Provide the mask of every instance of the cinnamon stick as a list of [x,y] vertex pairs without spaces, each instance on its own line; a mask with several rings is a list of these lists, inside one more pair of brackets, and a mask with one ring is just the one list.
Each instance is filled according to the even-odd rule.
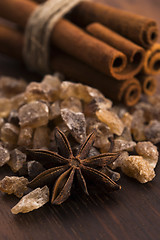
[[[94,68],[103,73],[107,74],[107,75],[116,77],[119,80],[123,80],[127,78],[121,73],[126,66],[127,60],[124,54],[108,45],[93,37],[88,35],[82,30],[68,21],[63,19],[59,21],[56,25],[53,30],[52,39],[52,43],[60,49],[73,56]],[[130,74],[131,78],[133,76],[131,72]]]
[[26,24],[27,24],[28,20],[32,13],[36,8],[39,5],[36,3],[31,1],[25,0],[6,0],[4,1],[0,1],[0,16],[5,19],[10,20],[8,21],[14,22],[19,26],[23,28],[25,28]]
[[139,75],[138,78],[139,82],[140,81],[142,89],[142,92],[148,96],[150,96],[154,95],[157,89],[157,80],[154,76],[144,75]]
[[77,5],[72,12],[71,16],[72,20],[81,25],[86,26],[91,23],[94,22],[98,22],[103,24],[104,25],[120,34],[136,43],[146,48],[147,48],[154,44],[156,41],[158,37],[158,29],[157,25],[155,21],[149,18],[141,16],[122,10],[111,7],[101,3],[86,1],[87,2],[82,2]]
[[[99,39],[118,50],[125,54],[127,58],[128,62],[125,69],[121,72],[121,74],[126,76],[126,79],[131,77],[130,76],[131,72],[133,77],[135,75],[141,70],[144,60],[144,49],[129,40],[125,38],[113,31],[99,23],[92,23],[86,27],[86,30],[95,37]],[[116,76],[116,72],[114,76],[115,77]]]
[[[126,76],[123,76],[120,72],[125,68],[126,64],[126,58],[124,54],[117,50],[95,38],[86,33],[81,29],[76,26],[67,20],[61,19],[54,28],[51,36],[51,40],[53,44],[62,50],[80,60],[93,67],[99,71],[108,75],[113,76],[120,80],[126,79]],[[1,16],[11,21],[13,21],[22,27],[25,27],[28,19],[32,13],[36,8],[38,4],[31,2],[27,0],[7,0],[3,1],[0,1],[0,16]],[[133,76],[131,72],[130,77]],[[115,76],[114,73],[118,73]]]
[[146,50],[144,61],[144,65],[142,71],[145,74],[149,74],[154,75],[160,73],[160,44],[158,43],[157,43],[153,45],[150,49]]
[[13,57],[19,60],[22,60],[23,56],[22,58],[23,39],[23,35],[17,31],[13,29],[8,27],[1,24],[0,27],[0,52],[7,55],[11,57]]
[[136,104],[140,98],[141,94],[141,88],[140,84],[138,80],[134,78],[128,80],[122,81],[118,81],[114,78],[108,77],[83,63],[66,54],[62,53],[58,53],[57,55],[54,55],[51,61],[52,65],[52,69],[55,71],[60,71],[65,74],[66,77],[74,81],[81,82],[85,84],[91,85],[93,87],[97,88],[107,97],[111,99],[115,102],[122,102],[126,105],[128,106],[132,106]]
[[[141,88],[139,82],[135,78],[128,80],[122,81],[118,81],[110,77],[108,77],[104,74],[102,74],[80,61],[75,59],[68,55],[57,51],[57,53],[52,56],[51,62],[51,66],[54,71],[59,71],[65,74],[66,76],[74,81],[82,82],[82,83],[90,85],[102,91],[105,95],[111,99],[116,102],[123,102],[129,106],[136,104],[140,97],[141,93]],[[23,48],[23,35],[17,31],[13,30],[8,27],[0,25],[0,43],[2,38],[3,40],[5,35],[6,48],[3,51],[3,46],[4,45],[0,44],[0,51],[8,55],[16,58],[20,60],[22,57],[21,53]],[[15,51],[10,52],[10,47],[14,47]],[[13,32],[15,36],[11,42],[10,39],[12,39]]]

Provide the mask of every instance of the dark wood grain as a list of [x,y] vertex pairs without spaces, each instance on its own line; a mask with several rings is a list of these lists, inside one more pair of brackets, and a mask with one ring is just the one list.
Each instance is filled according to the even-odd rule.
[[[134,180],[122,175],[120,182],[122,186],[122,190],[118,192],[113,193],[108,196],[102,192],[97,194],[92,193],[90,197],[80,195],[79,192],[75,193],[67,202],[60,206],[52,206],[48,204],[42,208],[28,214],[20,214],[16,216],[12,215],[10,210],[18,201],[17,197],[5,195],[0,193],[0,240],[40,240],[44,239],[48,240],[52,239],[57,240],[91,240],[122,240],[152,239],[156,240],[160,239],[160,162],[156,169],[157,176],[152,182],[145,184],[141,184]],[[155,18],[160,24],[159,14],[160,8],[160,1],[158,0],[110,0],[103,1],[117,7]],[[19,77],[25,77],[29,80],[39,79],[39,77],[31,74],[26,71],[23,65],[16,62],[3,56],[0,56],[0,75],[3,74]],[[7,166],[0,169],[0,179],[7,175],[13,175]],[[160,81],[158,90],[160,93]]]

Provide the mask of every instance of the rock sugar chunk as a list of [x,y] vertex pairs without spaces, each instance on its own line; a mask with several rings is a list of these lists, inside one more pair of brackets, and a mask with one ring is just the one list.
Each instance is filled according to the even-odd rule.
[[[72,97],[78,98],[86,103],[88,103],[92,101],[93,99],[98,98],[104,98],[103,94],[98,90],[94,88],[90,87],[89,86],[78,83],[74,83],[67,81],[63,81],[60,88],[60,99],[66,99]],[[112,103],[109,99],[108,101],[108,103],[111,107]],[[107,99],[106,100],[107,102]]]
[[62,118],[69,129],[70,129],[71,133],[75,139],[79,142],[83,142],[85,140],[86,136],[86,122],[84,114],[80,112],[74,112],[68,109],[63,109],[62,108],[61,113]]
[[49,120],[52,120],[57,118],[61,115],[60,102],[58,99],[57,101],[53,102],[50,107],[49,112]]
[[23,197],[11,210],[11,211],[13,214],[17,214],[21,212],[24,213],[26,213],[32,211],[41,207],[46,204],[49,200],[49,188],[46,186],[42,187],[44,188],[38,188],[34,190],[28,194]]
[[12,108],[12,110],[16,110],[20,108],[22,106],[27,103],[27,98],[26,100],[25,91],[24,93],[18,94],[11,98]]
[[141,142],[137,143],[137,144],[135,148],[137,153],[148,161],[150,165],[154,168],[155,168],[158,161],[159,154],[156,146],[151,143],[152,142],[148,142],[144,141],[146,142]]
[[136,145],[137,144],[133,141],[128,141],[120,139],[115,139],[113,142],[113,147],[112,152],[116,152],[127,151],[132,151],[133,149]]
[[131,129],[131,128],[133,117],[130,113],[126,112],[121,119],[121,120],[125,126],[129,129]]
[[125,127],[123,132],[121,136],[116,137],[116,139],[118,139],[128,141],[132,141],[132,135],[130,129],[127,127]]
[[49,128],[47,126],[44,126],[36,128],[34,133],[33,140],[33,148],[40,149],[44,148],[48,148],[50,139],[49,135],[50,133]]
[[2,126],[1,131],[1,140],[5,143],[11,147],[12,146],[16,145],[18,140],[19,132],[19,128],[13,124],[9,123],[6,123]]
[[111,111],[107,110],[98,110],[96,113],[97,118],[102,122],[108,125],[109,126],[112,133],[118,135],[119,137],[122,133],[124,129],[124,125],[118,116],[118,115]]
[[6,98],[0,98],[0,117],[5,118],[6,116],[7,118],[12,108],[12,103],[10,99]]
[[127,114],[127,108],[122,104],[117,104],[118,105],[114,105],[112,108],[112,111],[115,113],[121,118],[123,117],[126,112]]
[[4,96],[9,98],[19,93],[21,93],[25,91],[27,83],[22,79],[16,79],[12,77],[5,76],[1,76],[3,77],[0,77],[0,90],[3,94]]
[[128,152],[126,151],[122,151],[119,156],[110,166],[113,170],[117,168],[117,167],[121,167],[123,163],[123,162],[127,161],[127,160],[129,156]]
[[41,85],[45,92],[48,100],[50,102],[52,102],[58,99],[59,97],[61,82],[60,76],[57,74],[53,74],[55,75],[46,75],[43,80],[42,79]]
[[129,156],[128,159],[122,159],[120,166],[122,171],[128,176],[137,179],[139,182],[144,183],[145,183],[152,180],[155,176],[155,172],[154,172],[153,168],[148,161],[141,156]]
[[14,151],[11,151],[10,155],[10,159],[8,163],[7,164],[9,165],[13,172],[16,172],[20,170],[23,166],[23,165],[26,161],[26,154],[22,153],[20,150],[16,149],[12,150]]
[[63,81],[65,82],[62,82],[60,89],[60,99],[66,99],[72,97],[79,98],[77,99],[84,100],[86,102],[90,102],[91,100],[91,98],[88,93],[86,86],[82,84],[78,83],[79,84],[75,83],[72,83],[68,81]]
[[111,164],[111,168],[114,169],[115,169],[118,167],[120,167],[123,173],[130,177],[137,179],[139,182],[144,183],[145,183],[152,180],[155,176],[154,168],[157,161],[158,160],[153,160],[147,157],[151,157],[157,159],[157,151],[154,147],[149,144],[148,145],[149,149],[150,148],[147,153],[145,153],[145,149],[147,145],[145,143],[143,144],[139,143],[137,147],[136,145],[137,152],[143,154],[143,156],[133,155],[134,156],[129,156],[128,152],[125,151],[121,153],[119,157]]
[[132,141],[128,141],[120,139],[115,139],[113,143],[113,147],[112,152],[118,152],[125,151],[129,151],[133,150],[133,149],[136,145],[136,143]]
[[113,135],[110,130],[110,129],[106,124],[99,121],[95,118],[86,118],[87,126],[87,133],[88,135],[92,132],[94,131],[95,133],[95,137],[94,146],[101,149],[109,149],[110,147],[110,143],[109,138],[112,137],[113,137]]
[[12,177],[6,176],[5,178],[0,181],[0,191],[4,192],[8,194],[13,194],[20,198],[21,197],[22,197],[24,193],[27,189],[28,179],[27,179],[23,177],[19,177],[11,176]]
[[150,121],[149,125],[145,128],[144,133],[147,140],[152,142],[152,143],[156,144],[160,142],[160,121],[155,120],[151,120],[153,121]]
[[42,164],[36,161],[31,161],[27,162],[27,168],[28,176],[32,178],[32,179],[45,170],[45,169]]
[[141,109],[144,113],[144,114],[146,121],[150,121],[155,119],[160,121],[160,102],[156,102],[155,104],[151,105],[150,103],[140,102],[136,107],[136,109]]
[[45,100],[51,102],[55,101],[58,98],[60,86],[61,84],[60,78],[59,80],[58,76],[46,75],[42,81],[41,83],[35,82],[31,82],[27,87],[25,94],[28,102],[38,100]]
[[133,115],[132,125],[131,127],[131,131],[133,135],[134,140],[139,141],[145,141],[146,139],[144,131],[145,129],[145,123],[144,125],[145,121],[144,112],[140,109],[138,110],[136,110]]
[[39,101],[35,101],[24,105],[19,109],[19,114],[20,126],[23,127],[29,127],[36,128],[47,124],[49,119],[49,110],[48,106],[44,103]]
[[94,113],[99,110],[106,110],[111,109],[112,105],[112,102],[108,99],[103,96],[98,97],[93,98],[93,100],[89,103],[85,104],[85,106],[84,111],[87,116],[91,116],[96,114]]
[[160,103],[160,94],[158,95],[154,95],[148,98],[149,102],[151,105],[155,105]]
[[10,159],[10,155],[7,149],[3,147],[0,145],[0,167],[1,167],[6,164],[9,160]]
[[82,104],[80,100],[74,97],[69,97],[71,98],[68,98],[62,101],[61,104],[61,109],[67,108],[74,112],[82,112]]
[[21,146],[31,148],[32,146],[33,129],[34,128],[28,127],[22,127],[24,128],[20,128],[20,130],[18,140],[18,145]]
[[98,97],[95,97],[92,101],[92,102],[95,106],[97,110],[101,110],[99,109],[104,110],[111,109],[112,105],[112,101],[102,96]]

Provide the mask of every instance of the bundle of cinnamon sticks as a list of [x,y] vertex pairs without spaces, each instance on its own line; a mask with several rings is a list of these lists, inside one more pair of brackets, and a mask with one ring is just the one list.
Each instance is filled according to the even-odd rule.
[[[156,44],[158,33],[157,23],[153,20],[117,9],[108,6],[103,4],[93,2],[81,1],[66,17],[58,20],[52,32],[51,39],[52,44],[51,49],[54,50],[54,55],[51,54],[50,65],[53,71],[59,71],[65,74],[69,78],[74,81],[82,82],[100,89],[106,96],[117,102],[124,102],[126,105],[131,106],[138,102],[141,95],[141,91],[148,95],[152,95],[156,89],[156,79],[152,76],[160,72],[160,44]],[[24,31],[28,20],[30,16],[39,4],[33,1],[27,0],[6,0],[0,2],[0,17],[4,18],[17,24],[21,29],[21,31],[17,29],[9,27],[3,24],[0,25],[0,51],[5,54],[23,61],[23,56],[22,56],[24,40]]]

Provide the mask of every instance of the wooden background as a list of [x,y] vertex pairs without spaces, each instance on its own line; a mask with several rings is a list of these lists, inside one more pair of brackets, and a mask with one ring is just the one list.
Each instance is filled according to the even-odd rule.
[[[77,193],[72,196],[67,202],[60,206],[51,206],[49,203],[42,208],[33,212],[26,214],[20,214],[16,216],[12,215],[10,210],[17,202],[17,197],[5,195],[0,193],[0,240],[32,240],[36,239],[40,240],[44,239],[48,240],[52,239],[57,240],[65,239],[66,240],[102,240],[128,240],[151,239],[156,240],[160,240],[160,162],[156,169],[157,177],[151,182],[143,185],[134,180],[122,175],[120,182],[119,182],[122,186],[122,190],[111,194],[107,196],[101,193],[97,195],[94,192],[91,197],[81,196]],[[105,3],[154,18],[159,22],[159,28],[160,26],[160,20],[159,16],[160,12],[160,0],[104,0]],[[37,76],[29,74],[25,69],[22,64],[17,63],[3,56],[0,56],[0,75],[5,74],[20,77],[24,76],[30,80],[35,80]],[[7,175],[11,175],[9,168],[4,167],[0,169],[0,179]],[[159,83],[159,93],[160,91],[160,81]]]

